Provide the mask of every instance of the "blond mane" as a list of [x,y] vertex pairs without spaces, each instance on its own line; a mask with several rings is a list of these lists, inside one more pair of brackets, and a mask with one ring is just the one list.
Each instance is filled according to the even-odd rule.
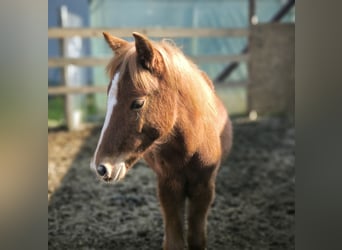
[[[214,87],[207,75],[203,72],[183,54],[183,52],[170,41],[165,39],[159,42],[152,42],[153,46],[161,55],[165,69],[163,76],[163,80],[168,84],[170,89],[176,90],[184,95],[184,99],[190,100],[190,108],[193,112],[202,113],[208,115],[208,113],[217,114],[215,100]],[[116,72],[120,71],[120,78],[123,77],[124,73],[128,72],[135,87],[140,91],[144,93],[150,93],[158,88],[158,84],[154,76],[147,70],[138,65],[136,49],[133,43],[128,43],[109,63],[106,69],[108,74],[112,78]]]

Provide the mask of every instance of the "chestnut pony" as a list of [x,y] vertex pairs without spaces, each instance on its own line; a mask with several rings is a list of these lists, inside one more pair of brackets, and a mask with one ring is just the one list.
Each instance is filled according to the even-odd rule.
[[163,249],[183,249],[186,245],[184,233],[184,224],[186,201],[188,226],[187,243],[189,249],[206,249],[206,226],[208,211],[214,198],[215,190],[215,179],[221,160],[228,155],[232,144],[232,132],[231,123],[224,106],[215,93],[213,84],[205,73],[201,71],[190,61],[184,55],[178,48],[167,41],[155,42],[138,33],[133,33],[135,42],[128,42],[104,32],[104,38],[115,54],[113,58],[107,66],[107,70],[111,80],[108,87],[107,110],[104,123],[91,165],[101,179],[107,182],[115,182],[124,178],[125,174],[139,158],[143,158],[156,174],[158,181],[158,195],[164,221],[164,236]]

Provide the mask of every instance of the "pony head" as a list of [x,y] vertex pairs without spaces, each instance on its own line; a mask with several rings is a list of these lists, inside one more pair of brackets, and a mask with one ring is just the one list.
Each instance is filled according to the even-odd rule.
[[115,54],[114,58],[110,62],[107,67],[107,70],[111,79],[107,92],[107,109],[104,123],[98,143],[93,157],[91,162],[91,166],[104,181],[116,181],[121,179],[125,176],[126,172],[142,155],[146,151],[157,141],[166,137],[171,131],[174,125],[175,119],[175,113],[174,108],[176,99],[175,94],[167,85],[165,74],[166,69],[162,55],[154,43],[142,35],[137,33],[133,33],[135,41],[130,43],[121,39],[104,32],[103,34],[106,41]]
[[191,140],[185,142],[190,149],[191,143],[196,144],[195,140],[207,136],[206,121],[212,121],[216,115],[216,102],[211,81],[198,67],[185,57],[181,50],[166,40],[155,42],[138,33],[133,33],[134,41],[128,42],[107,33],[103,33],[106,41],[115,54],[107,67],[107,71],[111,80],[108,87],[107,96],[107,110],[103,127],[92,161],[91,166],[104,181],[116,181],[122,179],[130,167],[141,157],[146,153],[169,141],[170,137],[182,130],[182,134],[186,134]]

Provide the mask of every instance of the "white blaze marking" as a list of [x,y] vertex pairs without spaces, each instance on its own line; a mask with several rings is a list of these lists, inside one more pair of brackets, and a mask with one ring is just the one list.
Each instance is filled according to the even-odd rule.
[[113,76],[111,87],[108,93],[107,102],[107,108],[106,115],[103,127],[102,128],[100,138],[97,145],[91,164],[91,168],[96,169],[95,162],[99,147],[102,142],[103,136],[108,127],[110,119],[112,115],[113,110],[117,102],[117,97],[118,85],[120,73],[118,72]]

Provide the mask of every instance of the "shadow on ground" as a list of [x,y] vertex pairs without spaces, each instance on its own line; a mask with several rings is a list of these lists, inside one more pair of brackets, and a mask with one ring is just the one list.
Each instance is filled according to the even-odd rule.
[[[150,169],[142,164],[138,164],[129,172],[124,180],[114,185],[101,183],[89,167],[89,162],[96,145],[100,131],[98,127],[78,132],[50,131],[48,137],[49,151],[48,204],[48,241],[49,249],[111,249],[126,250],[161,249],[163,234],[162,220],[156,195],[156,182],[154,174]],[[295,208],[294,204],[295,156],[294,149],[295,143],[293,123],[283,117],[272,117],[253,122],[234,120],[234,145],[229,160],[222,165],[217,178],[216,198],[210,213],[208,227],[208,249],[294,249],[294,220]]]

